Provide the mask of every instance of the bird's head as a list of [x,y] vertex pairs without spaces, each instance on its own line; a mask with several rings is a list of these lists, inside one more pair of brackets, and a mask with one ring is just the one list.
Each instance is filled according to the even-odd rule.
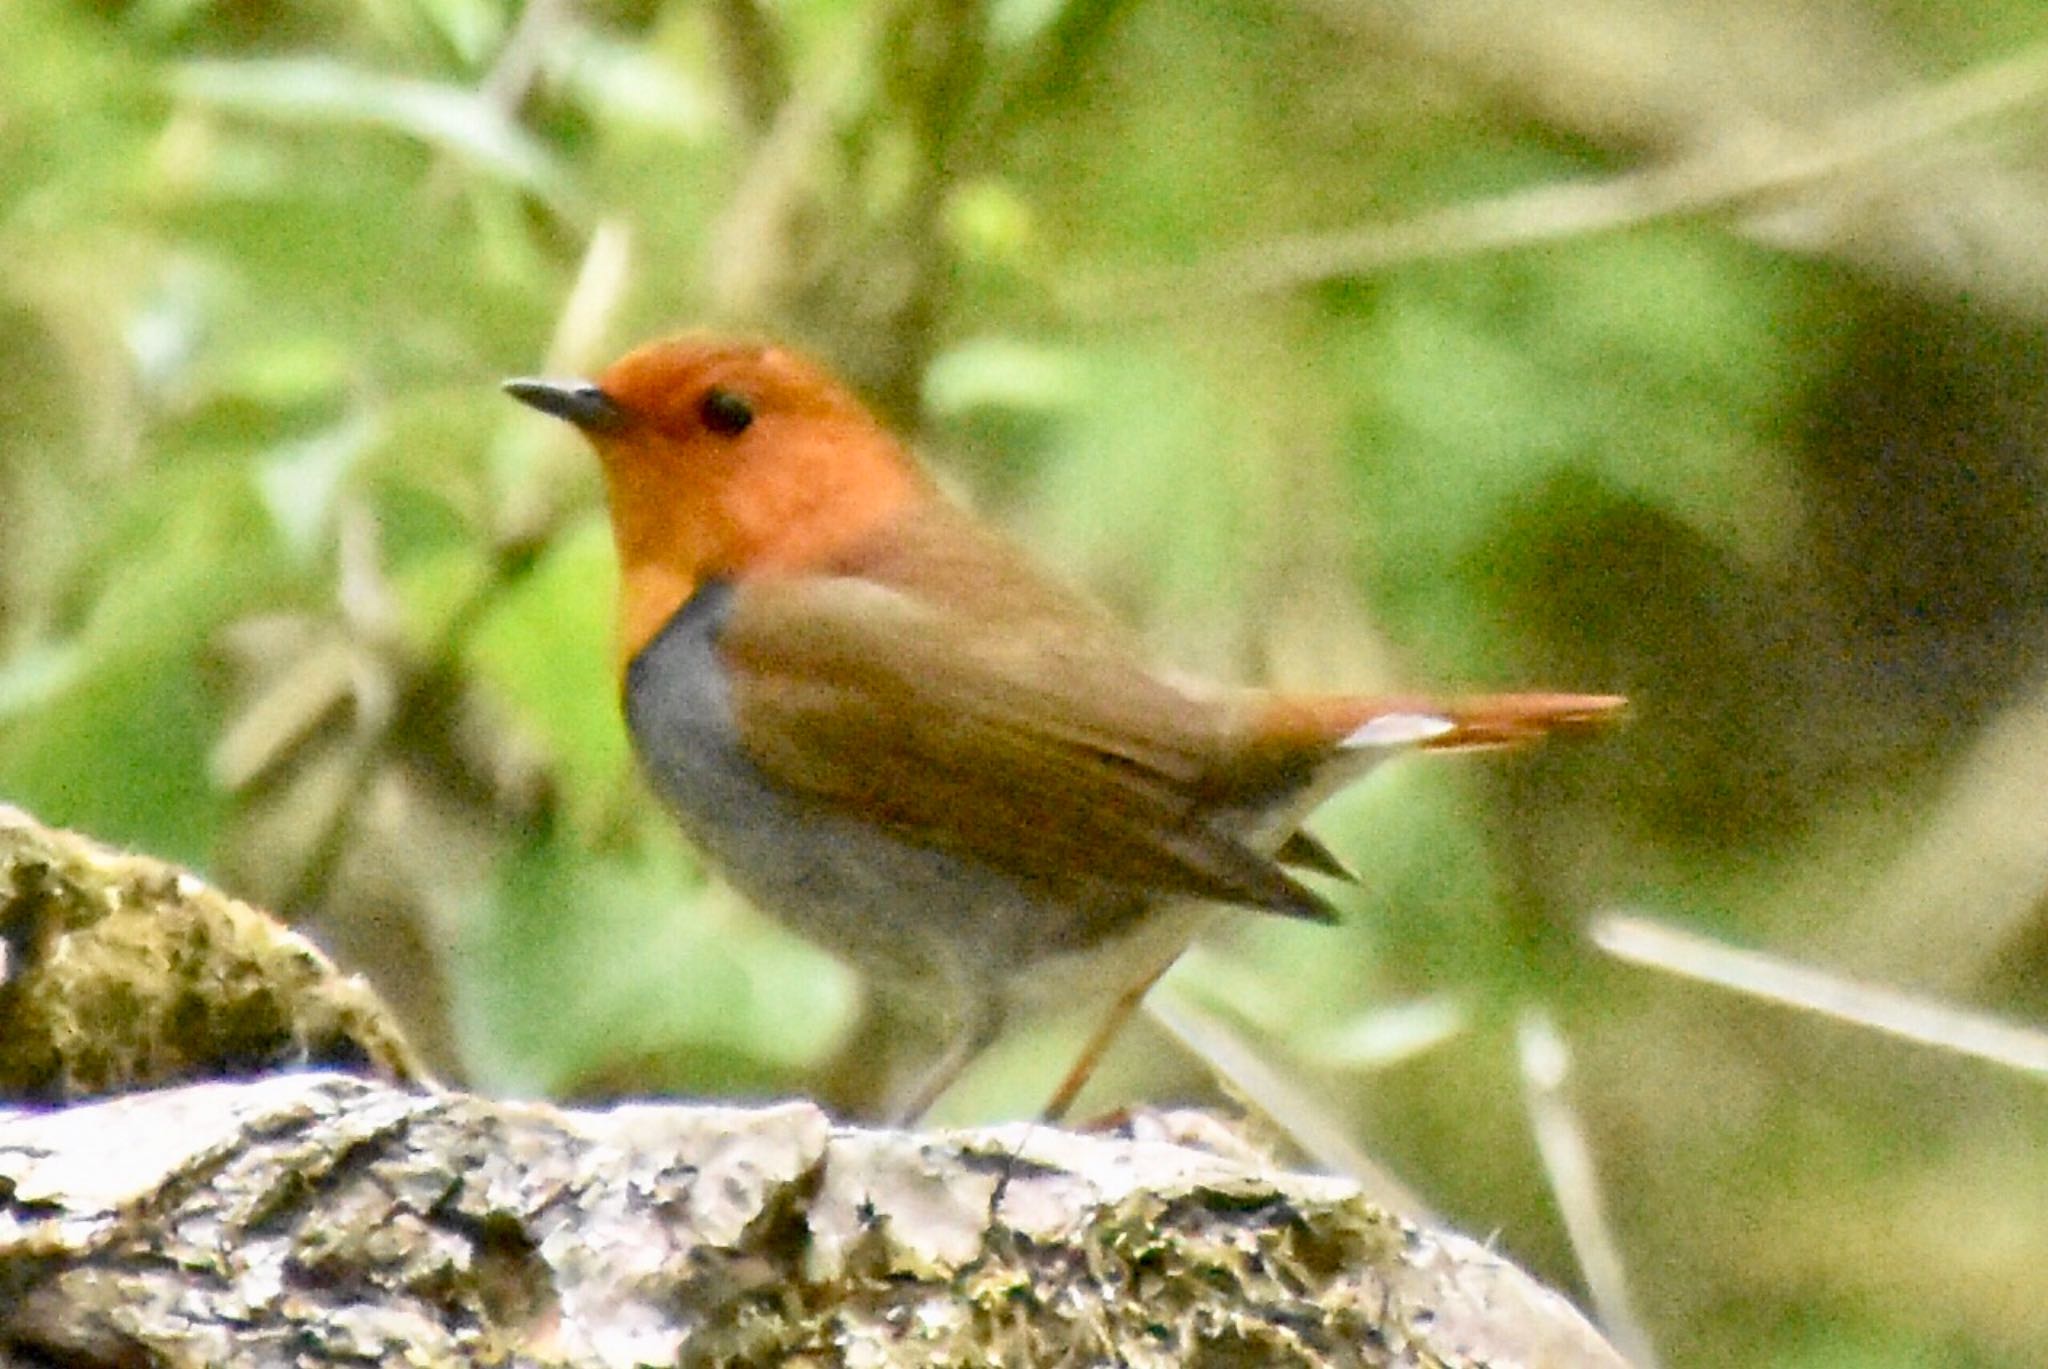
[[640,346],[591,380],[515,379],[503,386],[515,399],[574,425],[590,440],[602,462],[621,573],[621,649],[630,660],[706,579],[800,572],[829,564],[836,553],[928,494],[927,480],[902,446],[847,389],[815,362],[779,346],[684,336]]

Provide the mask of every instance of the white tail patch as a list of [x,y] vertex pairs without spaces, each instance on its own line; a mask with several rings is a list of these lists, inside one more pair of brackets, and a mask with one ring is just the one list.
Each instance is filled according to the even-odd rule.
[[1345,736],[1339,746],[1344,749],[1394,748],[1417,745],[1440,737],[1455,730],[1458,724],[1440,715],[1394,712],[1375,717]]

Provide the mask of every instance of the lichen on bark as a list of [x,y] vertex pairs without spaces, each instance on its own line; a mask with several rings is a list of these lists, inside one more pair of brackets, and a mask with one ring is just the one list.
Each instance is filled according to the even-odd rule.
[[17,809],[0,804],[0,1097],[62,1102],[184,1081],[253,1075],[296,1065],[352,1069],[398,1081],[424,1081],[424,1069],[376,996],[359,979],[342,974],[314,945],[262,911],[221,894],[187,871],[42,826]]
[[[431,1089],[381,1004],[300,937],[173,866],[117,853],[0,807],[0,1089],[24,1106],[0,1108],[0,1363],[91,1365],[757,1365],[1556,1365],[1611,1369],[1623,1362],[1568,1304],[1478,1244],[1395,1217],[1346,1180],[1285,1172],[1254,1154],[1026,1125],[938,1135],[838,1126],[809,1103],[749,1108],[647,1103],[586,1112]],[[356,1075],[276,1071],[319,1064],[348,1066]]]

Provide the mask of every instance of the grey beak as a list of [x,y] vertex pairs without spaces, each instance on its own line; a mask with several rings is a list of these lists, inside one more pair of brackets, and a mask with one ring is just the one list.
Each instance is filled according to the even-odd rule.
[[514,378],[502,382],[502,388],[507,394],[539,411],[561,419],[588,433],[614,432],[624,426],[627,416],[624,410],[596,384],[583,380],[556,381],[538,378]]

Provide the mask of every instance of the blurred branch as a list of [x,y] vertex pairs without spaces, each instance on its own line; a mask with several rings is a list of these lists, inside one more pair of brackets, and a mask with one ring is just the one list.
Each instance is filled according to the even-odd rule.
[[791,96],[792,86],[784,42],[769,14],[754,0],[715,0],[708,9],[745,126],[757,138],[767,133]]
[[461,643],[488,607],[532,561],[533,545],[498,544],[493,569],[454,609],[439,641],[417,651],[399,634],[375,522],[364,507],[351,506],[341,521],[335,614],[279,623],[244,666],[254,678],[249,700],[231,712],[211,755],[214,781],[237,796],[239,813],[225,858],[239,880],[307,924],[335,950],[376,966],[386,995],[403,1014],[417,1046],[451,1075],[460,1069],[446,992],[444,923],[451,888],[478,877],[486,853],[544,814],[548,795],[535,758],[462,671]]
[[1604,1210],[1597,1173],[1585,1129],[1565,1087],[1571,1066],[1570,1048],[1548,1013],[1539,1007],[1525,1010],[1517,1025],[1518,1058],[1525,1104],[1543,1165],[1598,1317],[1632,1365],[1649,1369],[1658,1363],[1649,1334],[1629,1294],[1625,1263]]
[[[491,65],[474,90],[478,101],[511,126],[519,126],[518,114],[543,69],[548,51],[558,43],[562,22],[568,18],[576,0],[527,0]],[[457,188],[459,167],[451,153],[438,156],[425,181],[425,196],[435,203],[446,199]]]
[[[211,767],[217,783],[241,782],[234,792],[257,786],[287,765],[314,737],[316,729],[303,725],[331,717],[341,702],[351,706],[341,725],[339,779],[294,880],[277,901],[288,913],[301,914],[323,909],[354,838],[369,791],[391,756],[393,738],[403,736],[402,724],[414,721],[424,685],[405,659],[404,646],[364,607],[388,601],[375,525],[357,509],[342,521],[336,589],[339,635],[294,661],[243,715],[234,719],[216,742]],[[331,659],[345,671],[339,694],[322,674]],[[270,720],[294,725],[265,729]]]
[[891,59],[887,77],[912,126],[923,154],[922,167],[926,179],[943,181],[952,167],[954,150],[988,72],[987,7],[983,0],[939,0],[938,4],[912,2],[897,4],[890,19],[887,52]]
[[[813,340],[898,420],[912,417],[952,273],[941,220],[948,193],[961,175],[988,77],[987,16],[982,0],[949,0],[943,5],[897,3],[873,18],[855,18],[825,74],[791,82],[710,237],[708,280],[714,314],[723,320],[790,331]],[[741,68],[734,75],[736,85],[759,84],[760,77]]]
[[1035,102],[1053,102],[1065,93],[1098,44],[1109,33],[1116,19],[1130,9],[1130,0],[1066,0],[1050,24],[1025,53],[991,84],[983,108],[975,117],[969,135],[985,142],[989,135],[1014,123]]
[[[531,415],[507,406],[497,460],[495,508],[490,511],[490,541],[501,573],[523,563],[554,531],[564,511],[566,491],[589,466],[585,444],[558,424],[535,423]],[[614,216],[600,222],[589,238],[575,278],[561,306],[542,365],[544,375],[579,375],[593,366],[631,281],[633,261],[632,238],[625,218]],[[457,626],[465,624],[470,614],[457,615]]]
[[[421,719],[453,708],[461,691],[457,662],[463,641],[508,585],[523,575],[558,524],[567,464],[540,447],[501,461],[500,493],[490,514],[491,571],[452,609],[434,647],[417,659],[399,633],[376,523],[361,508],[350,508],[341,522],[336,583],[340,634],[300,657],[226,729],[214,748],[215,781],[234,791],[253,785],[284,765],[341,702],[353,703],[343,774],[327,818],[296,881],[277,901],[291,911],[324,907],[374,784],[426,730]],[[557,371],[585,363],[609,324],[630,275],[630,239],[622,222],[608,219],[593,233],[551,341],[546,365]],[[548,427],[534,441],[559,444],[561,437]],[[526,423],[508,406],[507,424]]]
[[1767,953],[1731,947],[1694,933],[1634,916],[1611,914],[1597,919],[1590,930],[1594,942],[1616,958],[1912,1041],[2048,1078],[2048,1033],[1882,986],[1867,984]]
[[562,23],[569,18],[576,0],[527,0],[491,67],[477,88],[479,96],[509,118],[517,113],[542,70],[549,50],[558,42]]
[[759,138],[727,202],[709,230],[703,277],[714,316],[725,320],[752,321],[772,319],[784,310],[796,276],[797,241],[804,214],[820,193],[821,173],[842,105],[862,81],[873,43],[864,36],[848,42],[830,71],[793,86]]
[[1350,1126],[1226,1022],[1201,1006],[1168,976],[1144,999],[1143,1010],[1194,1056],[1211,1069],[1231,1093],[1272,1121],[1319,1169],[1355,1180],[1378,1204],[1412,1221],[1434,1221],[1434,1213],[1419,1193],[1357,1145]]
[[187,61],[170,69],[168,85],[173,95],[199,105],[275,123],[380,128],[461,160],[474,169],[531,194],[568,220],[582,216],[581,200],[557,161],[494,102],[467,88],[361,69],[327,57]]
[[888,236],[900,245],[904,284],[893,308],[883,316],[890,346],[869,382],[882,402],[899,414],[914,414],[933,348],[935,327],[951,280],[951,251],[941,221],[948,194],[963,172],[963,136],[988,74],[987,7],[983,0],[944,0],[943,4],[905,3],[897,9],[889,81],[917,143],[915,174]]
[[[1405,221],[1342,232],[1285,238],[1227,252],[1191,268],[1121,277],[1080,290],[1073,303],[1091,314],[1180,308],[1191,293],[1214,299],[1270,294],[1416,262],[1511,249],[1675,220],[1733,214],[1756,237],[1803,250],[1856,252],[1857,215],[1896,216],[1913,207],[1952,208],[1924,186],[1912,194],[1912,168],[1895,164],[1980,123],[2048,100],[2048,45],[1951,80],[1866,106],[1809,133],[1786,127],[1759,129],[1665,164],[1599,182],[1547,185],[1430,212]],[[1913,268],[1924,278],[1996,279],[1999,293],[2035,312],[2048,312],[2048,276],[2030,230],[2026,239],[1971,245],[1995,250],[1995,263],[1956,253],[1954,241],[1935,235],[1909,234],[1887,238],[1890,250],[1914,250]],[[2040,221],[2048,216],[2048,196],[1986,177],[1977,191],[2019,194]],[[1879,190],[1911,196],[1903,206],[1878,204]],[[1881,172],[1908,177],[1903,185],[1888,184]],[[1841,197],[1837,204],[1821,203],[1828,190]]]

